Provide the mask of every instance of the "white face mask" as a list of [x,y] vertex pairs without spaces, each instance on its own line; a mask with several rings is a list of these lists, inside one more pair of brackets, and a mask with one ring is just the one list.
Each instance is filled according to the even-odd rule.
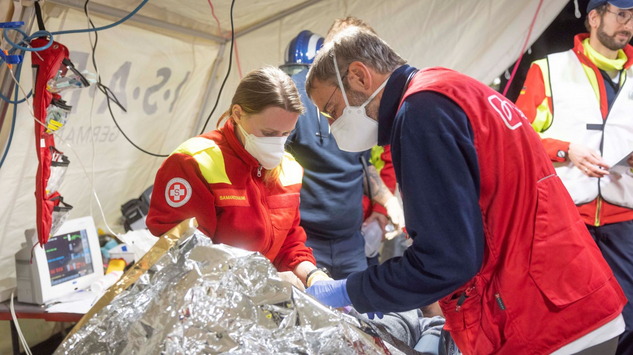
[[341,150],[349,152],[361,152],[370,149],[377,144],[378,138],[378,122],[367,116],[365,108],[387,84],[388,77],[384,82],[361,106],[350,106],[347,98],[338,67],[335,54],[333,58],[338,81],[342,95],[345,101],[346,107],[341,115],[331,126],[331,134],[334,136],[338,146]]
[[278,166],[282,161],[284,155],[287,136],[279,137],[258,137],[252,134],[247,133],[237,122],[236,124],[244,138],[244,147],[265,169],[270,170]]

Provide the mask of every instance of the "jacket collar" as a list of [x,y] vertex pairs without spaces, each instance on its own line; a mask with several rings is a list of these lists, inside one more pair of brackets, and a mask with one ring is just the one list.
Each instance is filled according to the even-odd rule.
[[235,124],[233,120],[229,119],[221,130],[231,148],[241,160],[245,162],[248,166],[255,167],[259,167],[260,163],[247,151],[237,137],[235,131]]
[[384,146],[390,144],[393,121],[397,113],[400,106],[400,103],[409,75],[418,69],[405,64],[394,71],[391,75],[386,85],[380,102],[378,118],[379,127],[378,138],[378,145]]
[[[574,51],[581,61],[591,67],[595,67],[595,63],[591,62],[591,61],[584,53],[584,47],[582,43],[584,40],[590,37],[589,33],[583,33],[575,36],[574,41]],[[624,65],[625,70],[630,68],[633,64],[633,46],[628,44],[622,49],[627,57],[627,61]]]

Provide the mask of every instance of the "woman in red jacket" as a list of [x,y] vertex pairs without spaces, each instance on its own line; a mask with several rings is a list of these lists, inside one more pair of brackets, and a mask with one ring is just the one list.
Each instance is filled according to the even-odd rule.
[[218,123],[227,119],[223,127],[186,141],[167,158],[157,173],[147,221],[148,228],[155,235],[161,235],[185,219],[196,217],[200,229],[216,243],[222,243],[261,253],[271,261],[283,277],[298,286],[326,276],[322,271],[317,271],[311,249],[305,246],[306,234],[300,225],[299,199],[303,170],[290,154],[284,152],[286,138],[293,129],[303,109],[298,92],[290,78],[278,68],[268,67],[250,72],[239,84],[229,109],[223,114]]

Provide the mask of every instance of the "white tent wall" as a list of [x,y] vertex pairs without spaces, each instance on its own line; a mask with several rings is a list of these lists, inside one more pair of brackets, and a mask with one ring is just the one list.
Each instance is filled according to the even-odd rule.
[[[258,29],[237,39],[241,66],[244,75],[249,71],[265,65],[283,65],[283,53],[289,41],[302,30],[307,29],[324,36],[335,18],[352,15],[364,20],[374,28],[378,34],[412,65],[421,68],[433,66],[442,66],[456,70],[489,84],[506,70],[518,57],[527,37],[530,25],[536,12],[540,0],[424,0],[420,1],[400,0],[385,1],[379,0],[323,0],[280,20]],[[530,44],[535,41],[568,2],[568,0],[544,0],[530,37]],[[215,122],[227,108],[239,80],[235,63],[216,112],[213,116],[209,125],[215,127]],[[218,72],[220,78],[216,83],[204,112],[210,112],[216,100],[217,91],[226,72],[229,50],[228,46]],[[249,10],[245,2],[235,3],[235,15]],[[230,29],[227,19],[228,13],[216,13],[222,22],[223,30]],[[244,26],[236,22],[236,27]]]
[[[108,85],[127,109],[127,114],[112,104],[114,114],[125,133],[138,145],[151,152],[168,154],[189,137],[202,103],[202,98],[219,46],[216,42],[175,34],[169,36],[150,30],[124,24],[99,33],[96,57],[104,84]],[[120,232],[122,228],[117,225],[120,215],[120,206],[131,198],[138,197],[153,182],[156,171],[164,159],[149,156],[132,147],[116,128],[108,112],[104,95],[98,91],[92,107],[93,88],[66,92],[62,96],[73,108],[68,124],[58,133],[71,147],[56,139],[56,146],[69,157],[71,164],[60,189],[65,201],[74,206],[70,218],[93,214],[97,225],[105,230],[105,225],[94,199],[89,179],[94,171],[94,187],[101,201],[107,220],[111,227]],[[15,286],[14,255],[24,240],[24,230],[35,226],[36,213],[34,193],[37,164],[33,129],[35,123],[26,104],[18,106],[18,116],[12,145],[0,174],[2,185],[7,187],[0,200],[0,298],[7,298],[1,293]],[[86,17],[82,11],[49,5],[46,9],[48,16],[46,23],[48,31],[87,28]],[[90,57],[91,50],[87,33],[57,36],[55,40],[69,47],[71,59],[80,70],[86,69],[94,71]],[[21,84],[27,92],[32,88],[30,55],[23,66]],[[109,24],[113,20],[91,15],[96,26]],[[96,149],[93,163],[92,137]],[[89,120],[92,108],[92,124]],[[5,352],[0,345],[0,354]]]

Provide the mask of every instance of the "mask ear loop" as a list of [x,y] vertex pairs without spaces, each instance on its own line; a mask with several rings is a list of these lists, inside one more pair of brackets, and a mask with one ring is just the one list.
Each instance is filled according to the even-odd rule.
[[334,63],[338,81],[339,83],[340,89],[346,105],[346,107],[350,107],[345,91],[342,81],[338,66],[336,56],[334,52],[332,55]]
[[361,104],[361,108],[363,108],[371,102],[376,96],[386,85],[388,81],[389,77],[381,84],[381,86],[377,88],[377,89],[366,101],[362,106]]

